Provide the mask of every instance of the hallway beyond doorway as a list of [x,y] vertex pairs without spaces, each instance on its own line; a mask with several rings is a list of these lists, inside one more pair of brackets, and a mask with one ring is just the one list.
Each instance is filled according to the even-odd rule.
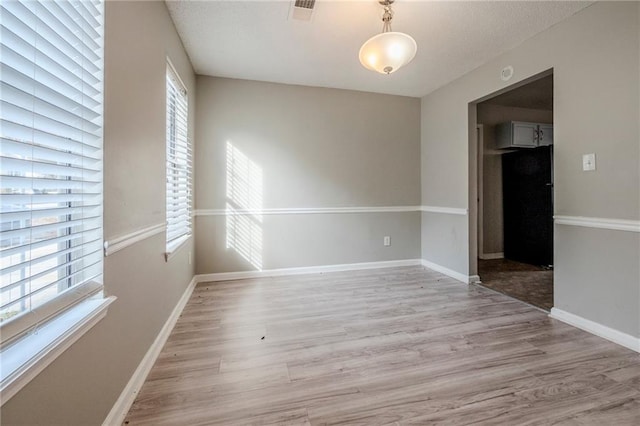
[[483,286],[515,298],[548,311],[553,307],[553,270],[506,259],[496,259],[494,260],[479,260],[478,267]]

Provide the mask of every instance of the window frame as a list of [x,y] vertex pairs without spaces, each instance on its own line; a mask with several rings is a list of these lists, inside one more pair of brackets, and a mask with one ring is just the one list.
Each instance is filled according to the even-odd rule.
[[[165,213],[166,225],[165,240],[166,244],[165,259],[167,262],[193,236],[193,167],[192,142],[189,136],[189,99],[186,87],[168,56],[166,62],[166,123],[167,131],[166,135],[165,160],[166,186]],[[185,211],[177,221],[170,221],[169,216],[170,212]],[[186,199],[181,203],[177,188],[183,185],[186,190]],[[184,228],[183,232],[173,235],[180,227]]]
[[[3,241],[9,241],[3,267],[6,292],[23,285],[32,286],[34,280],[51,276],[43,287],[20,290],[18,300],[9,295],[3,303],[7,308],[19,303],[22,307],[18,313],[0,323],[0,355],[2,362],[0,373],[0,399],[3,405],[38,374],[107,314],[107,308],[117,298],[104,296],[103,285],[103,185],[104,51],[104,0],[93,0],[84,4],[80,1],[56,3],[22,1],[3,5],[2,22],[10,38],[2,42],[3,87],[11,90],[0,98],[5,105],[11,105],[11,112],[5,111],[0,117],[6,127],[1,133],[7,144],[0,154],[14,165],[0,171],[10,182],[3,190],[3,194],[25,194],[29,201],[7,201],[7,210],[3,204],[3,231]],[[56,289],[55,293],[36,303],[30,298],[44,289]],[[20,192],[27,181],[31,182],[31,192]],[[39,248],[53,248],[52,252],[36,252]],[[41,264],[42,271],[25,270]],[[30,121],[21,120],[21,115],[35,117]],[[40,217],[47,220],[42,223],[33,220]],[[28,235],[14,242],[15,236]],[[38,237],[44,228],[48,233]],[[19,272],[17,280],[10,275]],[[75,77],[71,83],[69,74]],[[11,260],[18,254],[19,260]]]

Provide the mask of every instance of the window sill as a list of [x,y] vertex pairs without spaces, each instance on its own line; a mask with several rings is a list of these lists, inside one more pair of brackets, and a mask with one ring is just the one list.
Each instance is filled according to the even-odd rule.
[[165,261],[168,262],[180,249],[186,245],[185,243],[191,238],[191,234],[185,235],[173,241],[167,245],[165,255]]
[[90,298],[79,303],[64,313],[49,321],[30,334],[1,351],[2,365],[0,372],[0,398],[3,405],[97,323],[106,316],[108,306],[117,299],[113,296],[105,298]]

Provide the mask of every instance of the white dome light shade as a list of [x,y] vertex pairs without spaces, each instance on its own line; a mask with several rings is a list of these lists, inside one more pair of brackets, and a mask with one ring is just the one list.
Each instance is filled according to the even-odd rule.
[[417,50],[417,45],[414,39],[409,35],[399,32],[384,32],[372,37],[363,44],[359,53],[359,60],[365,68],[384,74],[390,74],[396,71],[408,63],[415,57]]

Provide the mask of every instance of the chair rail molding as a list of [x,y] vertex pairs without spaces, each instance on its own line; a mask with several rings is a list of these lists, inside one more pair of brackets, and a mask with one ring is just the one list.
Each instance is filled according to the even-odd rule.
[[394,213],[417,212],[427,212],[460,215],[466,215],[469,211],[465,208],[416,205],[417,206],[367,206],[361,207],[357,206],[347,207],[285,208],[240,209],[198,209],[194,211],[194,216],[220,216],[243,215],[286,215],[309,214],[342,214],[365,213]]
[[640,220],[629,220],[610,218],[582,217],[584,216],[569,216],[557,215],[553,217],[556,225],[564,225],[585,227],[603,229],[623,231],[634,232],[640,232]]
[[430,206],[424,205],[420,207],[422,212],[435,213],[447,214],[456,215],[468,215],[468,209],[466,208],[447,207],[437,206]]
[[105,239],[104,246],[104,255],[105,257],[132,245],[138,242],[158,234],[166,231],[166,223],[160,223],[147,227],[113,238],[109,240]]

